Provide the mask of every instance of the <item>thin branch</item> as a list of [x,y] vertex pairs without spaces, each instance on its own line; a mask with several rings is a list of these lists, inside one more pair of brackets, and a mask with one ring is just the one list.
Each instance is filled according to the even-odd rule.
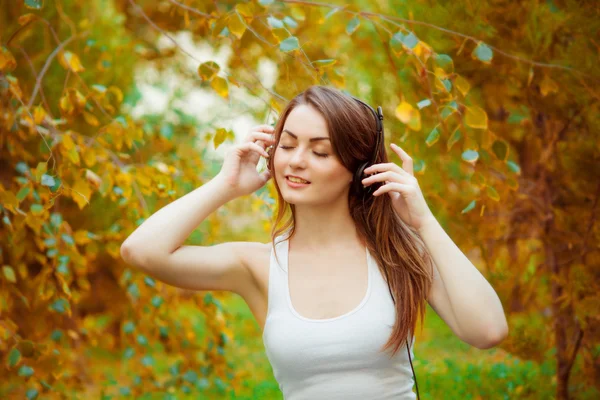
[[213,16],[209,14],[201,12],[198,10],[194,8],[188,6],[175,0],[169,0],[171,3],[176,5],[186,10],[203,17],[206,18],[213,18]]
[[[411,20],[399,17],[365,11],[362,11],[358,13],[363,16],[375,16],[383,19],[398,25],[393,21],[400,21],[409,24],[421,25],[470,40],[478,44],[481,40],[474,37],[429,23],[417,20]],[[512,55],[486,43],[487,46],[499,54],[504,55],[505,57],[540,67],[562,69],[574,72],[594,79],[594,77],[571,67],[534,61],[517,56]],[[300,0],[279,0],[285,3],[304,4],[304,5],[340,9],[339,5]],[[347,13],[356,14],[356,12],[340,8]]]
[[84,32],[74,36],[70,37],[58,45],[54,50],[48,57],[41,71],[36,80],[36,83],[27,107],[30,108],[34,101],[38,91],[40,88],[42,80],[50,65],[55,56],[67,45],[74,40],[80,37],[86,36],[90,31],[84,31]]
[[[19,49],[28,63],[34,77],[37,77],[37,72],[28,54],[25,50],[24,48],[19,46]],[[54,117],[51,112],[51,109],[46,99],[45,94],[42,87],[40,91],[40,96],[41,94],[42,101],[46,107],[48,115],[49,114],[54,120]]]
[[139,5],[138,5],[132,0],[128,0],[129,2],[152,27],[164,35],[178,48],[185,54],[191,58],[198,63],[201,62],[197,58],[181,47],[175,39],[169,35],[166,31],[161,28],[153,21],[152,21]]

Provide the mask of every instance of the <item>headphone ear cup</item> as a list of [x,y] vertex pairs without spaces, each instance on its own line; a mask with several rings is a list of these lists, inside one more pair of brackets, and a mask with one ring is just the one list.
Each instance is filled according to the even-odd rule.
[[363,163],[359,165],[359,166],[355,172],[352,187],[353,185],[353,192],[357,195],[362,195],[368,193],[369,186],[363,187],[362,181],[365,177],[364,176],[364,170],[368,167],[369,163]]

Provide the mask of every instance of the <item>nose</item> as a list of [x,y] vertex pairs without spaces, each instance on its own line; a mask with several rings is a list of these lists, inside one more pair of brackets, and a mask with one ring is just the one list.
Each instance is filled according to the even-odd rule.
[[294,168],[295,169],[302,169],[306,167],[305,153],[306,152],[301,149],[293,149],[293,152],[290,158],[289,163],[290,167]]

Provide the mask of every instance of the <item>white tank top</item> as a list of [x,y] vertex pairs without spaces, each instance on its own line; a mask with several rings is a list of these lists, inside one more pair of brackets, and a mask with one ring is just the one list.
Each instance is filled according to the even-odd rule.
[[[405,344],[391,359],[389,353],[379,351],[390,336],[395,319],[395,309],[388,287],[379,270],[376,261],[366,249],[366,257],[368,268],[368,286],[365,297],[356,308],[340,316],[327,319],[311,319],[301,316],[293,307],[290,296],[288,281],[288,260],[289,240],[280,241],[285,236],[281,235],[275,239],[276,246],[271,250],[268,292],[268,309],[263,334],[263,343],[275,377],[286,400],[317,399],[342,400],[363,399],[417,399],[412,389],[414,381]],[[413,361],[414,334],[410,350]],[[278,257],[281,264],[276,263],[275,251]]]

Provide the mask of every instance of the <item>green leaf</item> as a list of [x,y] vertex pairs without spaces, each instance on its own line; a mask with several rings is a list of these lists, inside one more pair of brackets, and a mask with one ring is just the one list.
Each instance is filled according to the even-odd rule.
[[506,142],[500,140],[496,140],[492,145],[492,150],[496,157],[500,160],[505,160],[508,155],[508,147]]
[[481,61],[485,62],[489,62],[493,59],[493,54],[492,49],[482,42],[479,42],[478,46],[474,49],[472,55],[473,55]]
[[449,151],[453,146],[455,143],[459,141],[462,135],[461,134],[460,129],[457,128],[452,134],[450,138],[449,138],[447,142],[447,147]]
[[33,214],[37,214],[41,213],[44,209],[44,207],[40,204],[32,204],[30,208],[30,210]]
[[435,63],[447,73],[449,73],[453,72],[453,61],[451,57],[446,54],[436,54],[434,58]]
[[521,172],[520,166],[516,163],[512,161],[507,161],[506,163],[509,169],[510,170],[515,173],[518,174],[522,173]]
[[151,303],[153,306],[158,308],[163,302],[164,301],[163,298],[157,295],[156,295],[151,299]]
[[285,16],[283,20],[284,23],[288,26],[293,29],[297,28],[298,24],[297,23],[292,17],[286,16]]
[[6,265],[2,267],[3,273],[3,274],[8,281],[14,283],[16,283],[16,276],[14,271],[12,267],[7,265]]
[[498,193],[495,188],[491,186],[487,186],[486,188],[486,192],[487,196],[493,200],[498,201],[500,200],[500,197]]
[[45,174],[43,174],[41,180],[41,184],[44,186],[51,187],[55,186],[56,182],[55,180],[52,176]]
[[161,126],[160,131],[160,135],[166,139],[169,140],[171,140],[173,136],[173,128],[171,124],[165,124]]
[[183,379],[191,383],[195,383],[196,382],[198,378],[198,374],[194,371],[193,370],[189,370],[183,375]]
[[294,37],[295,36],[291,36],[283,40],[280,44],[280,50],[284,52],[287,52],[298,49],[300,47],[299,44],[298,38]]
[[160,326],[159,329],[160,337],[165,338],[169,337],[168,336],[168,327],[162,326]]
[[137,285],[137,283],[131,283],[133,284],[129,285],[128,289],[127,289],[131,296],[136,300],[139,298],[140,294],[139,289]]
[[131,347],[127,347],[124,351],[123,354],[123,358],[128,359],[132,358],[135,354],[135,350]]
[[356,16],[350,20],[346,26],[346,32],[348,35],[352,35],[360,25],[360,21],[358,17]]
[[278,19],[278,18],[271,16],[267,17],[267,19],[270,26],[274,28],[284,28],[284,24],[283,21]]
[[36,399],[38,395],[38,390],[34,388],[31,388],[27,390],[26,395],[27,399],[30,400]]
[[426,165],[425,161],[421,159],[417,159],[414,163],[413,167],[413,171],[416,172],[420,172],[424,170],[426,166]]
[[20,189],[17,194],[16,197],[19,202],[26,198],[30,191],[30,188],[28,187],[24,187]]
[[19,376],[28,377],[33,375],[34,373],[34,369],[26,365],[22,365],[18,372],[18,374]]
[[147,286],[151,287],[155,287],[155,281],[151,277],[147,276],[145,278],[144,276],[144,281]]
[[148,343],[148,342],[147,338],[143,335],[141,335],[141,334],[137,336],[137,340],[138,344],[143,345],[147,345]]
[[410,49],[413,49],[419,42],[419,40],[413,32],[410,32],[408,35],[404,36],[402,41],[404,45]]
[[463,214],[468,212],[475,208],[476,202],[475,200],[474,200],[470,202],[469,205],[462,210],[461,213],[463,213]]
[[7,362],[8,367],[14,367],[21,359],[21,354],[19,350],[15,347],[10,350],[10,351],[8,355],[8,364]]
[[59,341],[62,338],[63,334],[61,330],[57,329],[55,329],[51,334],[51,339],[55,341]]
[[462,153],[462,159],[468,162],[475,162],[479,158],[479,154],[477,151],[473,150],[468,150]]
[[431,100],[429,99],[425,99],[417,103],[418,108],[421,109],[428,106],[432,104]]
[[69,235],[64,233],[61,235],[62,241],[71,246],[72,246],[75,244],[74,239]]
[[151,366],[154,364],[154,360],[152,356],[148,355],[145,355],[141,360],[142,365],[146,367]]
[[317,60],[312,62],[313,65],[317,67],[322,67],[320,68],[331,66],[336,64],[338,60],[334,59],[323,59],[321,60]]
[[133,332],[135,328],[135,324],[131,321],[127,321],[123,326],[123,329],[124,333],[131,333]]
[[42,9],[42,8],[44,4],[43,0],[25,0],[24,3],[27,8],[38,10]]
[[403,44],[404,34],[401,32],[397,32],[391,37],[390,42],[390,46],[394,52],[398,54],[404,50]]
[[437,128],[437,127],[430,132],[425,142],[426,142],[427,146],[430,147],[438,141],[440,137],[440,134]]
[[66,312],[66,310],[70,308],[69,302],[66,299],[62,298],[57,298],[49,307],[49,308],[57,312],[61,313],[61,314]]

